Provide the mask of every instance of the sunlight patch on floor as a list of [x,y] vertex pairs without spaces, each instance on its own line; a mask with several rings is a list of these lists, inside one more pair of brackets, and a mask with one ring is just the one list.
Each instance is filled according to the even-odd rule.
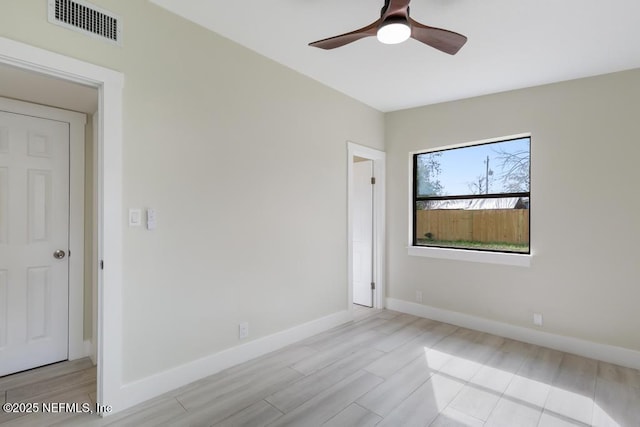
[[[431,404],[435,404],[441,413],[440,422],[469,426],[483,425],[484,421],[473,417],[456,408],[456,402],[451,396],[454,389],[467,385],[476,392],[490,399],[492,394],[496,401],[495,408],[514,414],[518,420],[528,420],[535,425],[593,425],[611,427],[623,427],[612,418],[596,403],[593,396],[588,396],[516,374],[431,348],[424,347],[425,368],[435,372],[423,386],[430,386]],[[466,389],[468,396],[472,396],[470,389]]]

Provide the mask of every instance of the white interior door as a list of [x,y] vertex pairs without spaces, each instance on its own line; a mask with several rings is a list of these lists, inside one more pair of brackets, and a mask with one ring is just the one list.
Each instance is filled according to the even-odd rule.
[[353,163],[353,302],[360,305],[373,307],[373,291],[371,287],[373,280],[373,187],[371,180],[373,173],[373,163],[370,159]]
[[67,359],[68,355],[68,320],[69,272],[68,253],[69,235],[69,124],[57,121],[0,111],[0,376]]

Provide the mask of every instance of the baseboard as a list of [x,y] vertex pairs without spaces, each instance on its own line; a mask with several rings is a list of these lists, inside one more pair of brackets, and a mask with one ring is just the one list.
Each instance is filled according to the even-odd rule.
[[482,318],[462,313],[442,309],[392,298],[386,298],[386,308],[393,310],[439,321],[529,343],[546,347],[635,369],[640,369],[640,352],[633,350],[550,333]]
[[95,355],[94,355],[92,350],[93,348],[93,344],[91,340],[85,340],[83,343],[84,353],[84,357],[90,357],[95,366],[96,363],[95,360]]
[[126,384],[121,388],[123,406],[118,410],[122,410],[216,373],[233,366],[274,351],[349,321],[353,318],[352,312],[345,310],[274,334],[251,341],[154,375],[137,381]]
[[95,366],[96,364],[97,366],[97,356],[96,352],[97,348],[94,344],[93,340],[88,340],[86,341],[85,342],[85,352],[86,350],[88,356]]
[[[75,360],[80,359],[86,357],[90,357],[95,366],[95,358],[92,352],[93,345],[91,340],[84,340],[81,346],[77,346],[75,353],[74,351],[73,355],[70,351],[68,360]],[[77,349],[82,349],[79,352]]]

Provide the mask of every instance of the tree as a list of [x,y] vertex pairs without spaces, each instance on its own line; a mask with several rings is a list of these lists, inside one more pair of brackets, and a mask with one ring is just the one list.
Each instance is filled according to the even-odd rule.
[[486,194],[485,180],[485,176],[479,175],[477,177],[476,175],[476,180],[471,182],[468,182],[467,185],[472,195],[473,194]]
[[440,151],[435,153],[431,153],[421,154],[417,156],[417,189],[418,195],[427,196],[442,195],[444,188],[438,178],[438,177],[441,172],[440,157],[443,155]]
[[530,151],[524,150],[510,152],[503,149],[499,149],[497,158],[500,160],[502,173],[500,178],[504,186],[504,192],[528,192],[530,187]]

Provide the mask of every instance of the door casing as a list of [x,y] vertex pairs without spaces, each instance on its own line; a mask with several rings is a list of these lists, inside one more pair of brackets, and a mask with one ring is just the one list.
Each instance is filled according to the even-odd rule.
[[353,179],[353,165],[355,157],[373,160],[373,174],[375,178],[373,209],[374,234],[373,238],[374,254],[373,258],[374,266],[374,275],[373,280],[375,287],[373,298],[373,308],[384,308],[386,290],[384,264],[385,256],[385,175],[386,169],[385,162],[386,156],[385,152],[347,141],[348,181],[348,225],[347,229],[348,249],[348,301],[348,310],[353,311],[353,234],[354,230],[353,199],[354,190]]

